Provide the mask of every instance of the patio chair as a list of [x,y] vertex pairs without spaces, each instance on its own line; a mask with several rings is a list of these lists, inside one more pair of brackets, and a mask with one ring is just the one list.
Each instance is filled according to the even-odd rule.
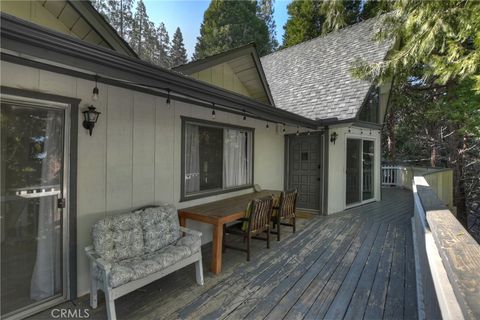
[[298,193],[296,189],[292,189],[281,193],[279,203],[278,201],[278,206],[275,206],[272,214],[273,230],[270,232],[277,235],[277,241],[280,241],[281,237],[281,225],[293,227],[293,234],[296,230],[296,205],[297,197]]
[[[273,207],[273,198],[269,196],[258,199],[252,200],[250,214],[247,213],[246,217],[240,219],[235,224],[228,226],[224,225],[223,232],[222,248],[224,253],[226,248],[243,251],[247,253],[247,261],[250,261],[251,243],[251,239],[266,240],[268,250],[270,247],[270,224]],[[244,243],[246,239],[246,248],[234,246],[226,244],[226,234],[235,234],[243,237]],[[261,233],[266,233],[266,238],[258,237]]]

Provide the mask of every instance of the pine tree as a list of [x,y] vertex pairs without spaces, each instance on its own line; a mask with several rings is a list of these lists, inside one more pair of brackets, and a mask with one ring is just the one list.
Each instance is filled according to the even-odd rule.
[[278,47],[279,44],[276,38],[277,33],[276,32],[276,24],[274,18],[274,4],[275,0],[259,0],[258,5],[257,11],[257,15],[264,21],[268,28],[270,40],[270,44],[272,51],[275,51]]
[[130,34],[132,31],[133,19],[132,14],[133,0],[95,0],[91,2],[96,9],[96,10],[100,12],[106,19],[109,23],[117,32],[124,40],[129,41]]
[[[139,0],[137,3],[136,11],[135,11],[132,31],[130,40],[130,44],[132,47],[142,59],[148,58],[148,53],[145,47],[145,43],[147,38],[151,31],[151,27],[150,23],[143,0]],[[149,58],[145,60],[150,60]]]
[[170,50],[170,54],[171,66],[174,67],[183,64],[187,63],[187,53],[184,45],[182,32],[181,31],[179,27],[177,27],[172,40],[172,44]]
[[320,35],[322,31],[322,25],[325,19],[320,9],[322,3],[314,0],[294,0],[287,6],[287,10],[289,17],[284,27],[285,32],[283,36],[283,47],[288,47],[314,38]]
[[157,41],[154,56],[154,63],[155,63],[163,67],[167,68],[171,67],[171,60],[169,56],[170,46],[170,41],[168,32],[163,22],[162,21],[156,31],[156,37]]
[[[474,118],[475,112],[472,113],[472,107],[478,113],[478,104],[474,104],[473,90],[480,92],[480,25],[480,2],[459,0],[445,1],[429,1],[405,0],[394,2],[392,13],[383,16],[381,28],[376,36],[378,40],[396,41],[400,46],[393,49],[385,61],[372,65],[364,61],[358,61],[352,69],[353,75],[360,78],[384,80],[395,75],[397,79],[402,75],[408,81],[421,70],[420,75],[415,78],[419,83],[431,83],[435,90],[441,89],[442,94],[439,99],[442,104],[432,106],[432,110],[443,113],[444,119],[449,121],[447,129],[449,133],[447,165],[454,170],[454,204],[457,210],[457,218],[467,227],[467,210],[466,181],[468,181],[466,165],[466,155],[469,149],[468,139],[476,139],[478,144],[478,119]],[[326,13],[332,16],[338,15],[342,11],[337,8]],[[471,118],[475,119],[473,126],[466,126]]]
[[212,0],[208,8],[204,14],[204,19],[201,25],[200,34],[198,38],[193,59],[198,59],[235,48],[252,42],[256,43],[258,53],[261,55],[271,52],[270,38],[268,28],[264,21],[257,16],[257,6],[256,1],[240,1]]

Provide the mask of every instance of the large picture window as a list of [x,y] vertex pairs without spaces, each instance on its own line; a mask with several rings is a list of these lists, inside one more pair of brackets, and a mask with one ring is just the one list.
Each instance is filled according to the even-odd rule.
[[184,120],[183,125],[183,170],[182,175],[184,180],[182,193],[184,199],[189,199],[251,186],[252,185],[253,161],[252,153],[253,129],[234,127],[214,123],[191,120]]

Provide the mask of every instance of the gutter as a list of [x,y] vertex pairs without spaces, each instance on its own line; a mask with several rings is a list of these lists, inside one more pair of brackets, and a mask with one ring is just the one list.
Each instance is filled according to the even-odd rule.
[[1,44],[3,51],[7,50],[16,52],[23,56],[27,55],[66,66],[88,71],[92,73],[92,81],[97,74],[130,82],[134,84],[147,84],[158,89],[169,90],[173,93],[182,94],[206,102],[235,109],[241,112],[245,111],[276,122],[282,123],[286,122],[315,130],[318,125],[317,121],[280,109],[259,102],[252,99],[194,79],[180,74],[116,52],[78,40],[66,35],[61,34],[1,12]]

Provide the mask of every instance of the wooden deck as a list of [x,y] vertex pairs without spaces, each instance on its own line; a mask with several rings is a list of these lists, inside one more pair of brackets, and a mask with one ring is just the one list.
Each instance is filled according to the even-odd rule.
[[[204,287],[195,285],[195,274],[193,266],[182,270],[117,300],[117,314],[120,319],[338,319],[417,319],[417,312],[414,258],[410,218],[413,213],[411,192],[398,189],[383,189],[383,201],[366,205],[326,217],[316,216],[300,220],[297,234],[292,234],[285,228],[285,238],[280,242],[272,241],[272,249],[266,250],[262,241],[255,241],[251,263],[247,263],[244,254],[236,251],[227,251],[224,256],[224,269],[220,275],[206,274]],[[105,304],[100,300],[98,309],[89,311],[91,319],[106,319]],[[88,296],[61,307],[80,309],[88,308]],[[207,271],[211,253],[208,248],[204,248],[204,263]],[[49,318],[51,312],[47,311],[33,318],[38,319]]]

